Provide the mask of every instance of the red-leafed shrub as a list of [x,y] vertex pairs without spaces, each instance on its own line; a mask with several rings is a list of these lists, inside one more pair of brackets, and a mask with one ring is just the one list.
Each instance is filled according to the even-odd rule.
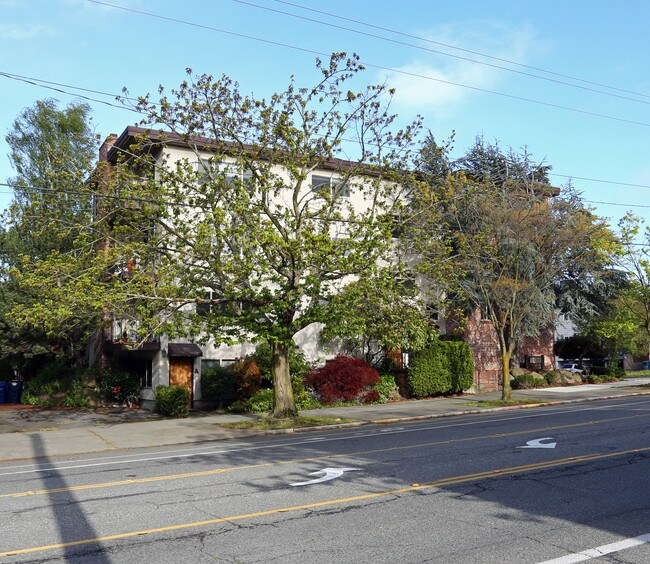
[[378,372],[366,364],[363,360],[340,355],[324,365],[309,372],[305,378],[305,382],[315,390],[324,404],[330,404],[339,401],[352,401],[358,399],[365,402],[374,401],[373,394],[379,397],[375,390],[367,389],[380,381]]

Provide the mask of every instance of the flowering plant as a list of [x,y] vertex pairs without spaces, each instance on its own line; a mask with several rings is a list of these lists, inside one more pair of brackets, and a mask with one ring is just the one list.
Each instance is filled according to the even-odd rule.
[[99,385],[100,391],[104,397],[105,402],[111,405],[118,405],[122,406],[136,403],[140,392],[140,385],[139,378],[136,374],[118,367],[110,367],[101,371],[99,378]]

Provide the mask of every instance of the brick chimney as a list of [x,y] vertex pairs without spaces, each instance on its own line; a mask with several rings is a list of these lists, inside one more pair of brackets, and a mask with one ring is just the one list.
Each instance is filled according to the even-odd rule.
[[108,159],[108,152],[114,144],[118,137],[115,133],[111,133],[101,145],[99,151],[99,161],[104,161],[105,163]]

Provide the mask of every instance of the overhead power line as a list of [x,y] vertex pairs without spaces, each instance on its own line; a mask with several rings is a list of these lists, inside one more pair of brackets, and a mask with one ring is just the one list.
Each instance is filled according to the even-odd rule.
[[284,0],[274,0],[278,3],[288,5],[304,10],[334,18],[358,24],[383,31],[386,31],[401,36],[406,37],[431,44],[437,45],[467,53],[481,56],[489,59],[556,76],[621,92],[641,97],[650,98],[650,94],[641,93],[602,83],[526,64],[453,45],[428,38],[407,33],[390,28],[380,26],[367,22],[320,10]]
[[[404,46],[425,51],[431,53],[501,70],[558,84],[604,95],[644,104],[650,105],[650,100],[640,100],[632,97],[605,91],[590,87],[572,83],[561,80],[538,75],[532,73],[474,59],[464,56],[429,48],[379,35],[374,34],[308,17],[298,15],[283,10],[279,10],[244,0],[231,0],[236,3],[311,22],[361,35]],[[494,58],[486,55],[481,56]]]
[[583,202],[591,204],[606,205],[625,207],[640,208],[650,208],[650,205],[638,204],[621,203],[611,202],[598,201],[588,200],[582,200]]
[[[79,97],[76,92],[65,91],[49,85],[53,85],[64,86],[73,90],[91,92],[112,97],[116,99],[122,98],[121,95],[95,90],[79,86],[58,83],[42,79],[31,77],[27,77],[4,71],[0,71],[0,75],[8,78],[63,93],[67,95]],[[628,183],[610,180],[562,174],[553,172],[549,172],[549,176],[593,182],[632,187],[650,189],[650,185],[642,184]],[[105,103],[118,109],[127,110],[132,112],[139,113],[136,109],[124,105],[112,104],[102,101],[90,99],[90,100]],[[133,100],[135,99],[126,97],[123,99]],[[7,185],[1,183],[0,185]]]
[[583,177],[562,174],[549,172],[549,176],[554,176],[568,179],[583,180],[581,181],[595,182],[608,184],[631,187],[646,188],[650,189],[650,185],[643,184],[629,183],[608,180]]
[[[506,93],[437,78],[413,72],[392,68],[377,64],[361,61],[360,64],[367,67],[403,75],[458,87],[506,98],[594,117],[646,127],[650,127],[649,123],[598,113],[544,101]],[[329,57],[331,54],[289,44],[214,27],[189,21],[117,5],[97,0],[87,0],[92,3],[163,20],[225,34],[258,42],[282,47],[322,57]]]
[[85,100],[103,104],[109,106],[132,111],[137,113],[138,111],[127,106],[113,103],[103,100],[94,98],[75,92],[70,92],[62,88],[70,88],[82,92],[86,92],[118,98],[116,95],[100,91],[54,82],[36,78],[24,76],[12,73],[0,71],[0,76],[13,80],[27,83],[39,87],[65,94],[74,96]]
[[[0,182],[0,186],[21,190],[29,190],[37,192],[93,197],[93,198],[125,202],[148,203],[158,205],[166,205],[174,207],[182,207],[193,208],[202,207],[194,203],[187,203],[180,201],[172,202],[156,199],[136,197],[123,194],[109,194],[101,192],[82,190],[68,190],[20,184]],[[591,204],[606,205],[634,208],[650,208],[650,205],[587,200],[582,200],[583,203]],[[350,220],[340,219],[336,219],[331,221],[350,222]],[[0,191],[0,193],[11,195],[14,192],[6,191]]]
[[[84,87],[59,83],[32,77],[25,77],[4,71],[0,71],[1,76],[59,92],[72,96],[80,96],[75,92],[64,91],[51,85],[63,86],[75,90],[95,93],[108,96],[119,99],[120,95],[95,90]],[[650,189],[650,185],[642,184],[628,183],[617,181],[563,174],[550,172],[549,176],[593,182],[622,186]],[[127,110],[132,112],[139,113],[136,109],[124,105],[114,104],[99,100],[90,99],[88,100],[104,103],[119,109]],[[11,185],[0,183],[0,185],[9,186]],[[625,204],[631,206],[635,206],[635,204]],[[0,192],[3,193],[10,194],[10,192]],[[124,98],[126,99],[133,100],[132,98]]]

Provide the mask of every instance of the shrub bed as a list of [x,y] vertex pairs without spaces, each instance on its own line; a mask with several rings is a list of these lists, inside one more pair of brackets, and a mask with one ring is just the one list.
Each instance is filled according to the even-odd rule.
[[[274,398],[272,389],[261,389],[250,398],[233,402],[227,410],[236,413],[267,413],[272,411],[274,406],[273,403]],[[292,387],[295,403],[298,410],[316,409],[322,407],[322,403],[315,398],[312,390],[306,386],[302,378],[296,378],[292,380]]]
[[21,397],[22,404],[37,405],[51,407],[56,406],[79,407],[87,407],[91,404],[85,394],[80,371],[66,367],[62,364],[56,361],[47,365],[34,377],[27,383]]

